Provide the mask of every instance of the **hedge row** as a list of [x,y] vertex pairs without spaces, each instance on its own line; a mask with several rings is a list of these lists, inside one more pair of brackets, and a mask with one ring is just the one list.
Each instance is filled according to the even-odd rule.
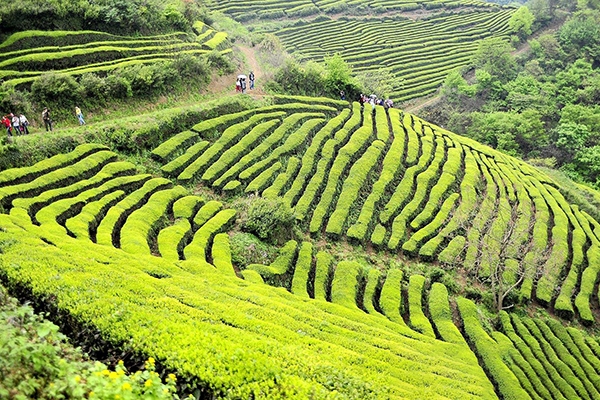
[[172,206],[175,201],[187,194],[187,190],[179,185],[171,189],[163,190],[153,194],[144,205],[131,213],[122,227],[120,237],[120,247],[125,251],[132,254],[151,254],[154,249],[151,248],[150,240],[156,237],[158,228],[166,222],[167,215],[172,210]]
[[291,183],[294,179],[297,173],[301,163],[300,159],[296,157],[290,157],[287,164],[285,172],[280,173],[275,179],[271,186],[263,191],[262,196],[266,198],[277,198]]
[[[47,224],[56,225],[66,225],[66,221],[70,218],[79,215],[85,205],[98,200],[116,191],[120,191],[129,192],[142,186],[150,177],[149,175],[131,175],[111,179],[103,183],[99,186],[85,190],[71,197],[62,199],[55,199],[35,213],[34,219],[41,225]],[[97,176],[101,176],[100,172]],[[43,193],[48,193],[53,191]]]
[[[15,207],[25,209],[35,223],[35,215],[39,210],[55,201],[71,196],[75,196],[84,191],[104,184],[120,176],[129,174],[135,172],[135,166],[128,162],[109,162],[108,164],[104,164],[100,170],[94,175],[86,179],[77,180],[72,178],[68,180],[59,181],[57,185],[64,184],[66,185],[53,188],[47,188],[39,194],[31,197],[21,198],[17,198],[11,203]],[[82,164],[92,166],[96,169],[94,160],[87,160],[92,162]],[[78,172],[82,174],[82,178],[85,178],[86,171],[81,168]],[[38,178],[38,180],[44,182],[48,175]]]
[[302,242],[298,250],[298,255],[294,271],[291,288],[291,292],[297,295],[307,298],[309,297],[308,284],[309,286],[309,274],[312,268],[313,250],[313,245],[309,242]]
[[387,271],[387,275],[384,283],[382,289],[379,301],[379,305],[384,314],[392,321],[400,324],[405,325],[404,321],[401,315],[401,311],[403,307],[402,302],[402,292],[401,294],[402,287],[403,271],[400,269],[391,269]]
[[241,154],[261,141],[265,136],[270,134],[273,130],[280,122],[279,120],[269,120],[256,125],[233,146],[222,153],[221,156],[208,167],[201,177],[202,181],[208,185],[210,184],[223,174],[228,169],[239,160]]
[[[295,113],[285,117],[282,123],[268,136],[262,140],[249,152],[245,154],[232,166],[217,179],[213,184],[214,187],[219,187],[229,179],[235,177],[252,163],[265,156],[269,150],[278,145],[286,136],[290,134],[297,124],[308,118],[319,118],[325,116],[321,113],[313,113],[307,112],[305,113]],[[237,147],[235,151],[240,152],[248,150],[247,146],[243,146],[238,143],[229,150],[233,150]]]
[[[10,248],[10,256],[22,267],[19,273],[3,263],[4,276],[15,284],[29,282],[34,293],[42,295],[56,294],[56,303],[62,312],[69,312],[73,320],[92,323],[106,341],[117,344],[136,343],[136,348],[189,379],[193,387],[218,396],[247,397],[253,394],[273,398],[323,398],[334,389],[343,395],[366,399],[386,397],[435,397],[438,393],[448,397],[492,396],[481,371],[462,361],[452,361],[454,345],[425,340],[411,335],[408,329],[400,332],[385,325],[374,327],[366,321],[363,311],[321,302],[308,302],[302,307],[295,296],[233,278],[226,278],[214,268],[201,268],[201,278],[157,257],[131,256],[110,248],[101,248],[65,237],[62,242],[48,233],[47,239],[60,243],[55,251],[42,250],[48,246],[33,234],[15,227],[2,215],[2,240],[9,235],[19,241]],[[338,383],[332,388],[327,382],[333,372]],[[42,253],[50,262],[41,262],[36,253]],[[158,272],[170,279],[155,279]],[[361,364],[356,363],[356,354],[361,354]],[[73,290],[56,290],[67,285]],[[444,368],[432,363],[439,359]],[[81,253],[69,253],[78,247]],[[385,342],[385,348],[376,345]],[[72,263],[79,266],[73,271]]]
[[106,146],[95,144],[84,144],[77,147],[71,152],[64,154],[58,154],[54,156],[38,162],[30,167],[16,168],[8,169],[0,172],[0,187],[15,185],[31,181],[42,175],[78,162],[92,154],[103,150],[107,150]]
[[[373,127],[369,119],[365,117],[362,127],[358,128],[350,137],[347,143],[338,152],[329,171],[326,185],[321,194],[321,198],[315,209],[311,219],[309,229],[311,233],[315,233],[320,230],[338,192],[338,180],[342,178],[352,162],[363,150],[368,145],[373,133]],[[370,115],[366,112],[365,115]]]
[[[308,183],[302,195],[296,204],[295,208],[296,214],[299,219],[304,219],[308,218],[314,204],[320,200],[318,195],[322,190],[327,178],[327,174],[335,158],[336,154],[340,147],[344,145],[352,132],[360,126],[361,120],[361,111],[358,103],[353,103],[352,112],[349,119],[347,119],[342,128],[332,132],[337,126],[333,125],[329,126],[334,137],[327,140],[320,150],[319,158],[317,164],[315,172]],[[337,123],[342,121],[335,121]]]
[[306,191],[309,177],[315,173],[315,169],[318,162],[318,155],[322,148],[325,141],[332,137],[334,132],[341,127],[350,115],[351,110],[345,108],[339,115],[329,120],[326,125],[317,132],[313,138],[309,146],[302,157],[300,169],[289,190],[284,194],[284,200],[290,207],[294,205],[302,193]]
[[430,322],[423,312],[422,298],[424,293],[425,277],[421,275],[411,275],[409,279],[408,294],[409,323],[413,329],[427,336],[435,338],[435,334],[433,330]]
[[281,111],[271,113],[254,115],[247,120],[239,124],[233,125],[226,129],[220,137],[207,149],[197,158],[178,176],[178,181],[187,182],[202,174],[221,154],[233,142],[240,139],[243,136],[258,122],[262,120],[274,119],[282,117],[285,113]]
[[17,197],[30,196],[35,196],[49,189],[55,188],[70,182],[84,178],[91,177],[106,165],[116,159],[116,154],[109,151],[102,150],[94,153],[69,166],[54,170],[38,177],[28,182],[13,185],[0,188],[0,207],[5,209],[10,208],[10,202]]
[[123,225],[130,214],[142,206],[156,192],[170,188],[172,184],[168,179],[162,178],[154,178],[146,182],[143,187],[133,192],[109,209],[104,217],[98,226],[96,237],[97,243],[103,245],[120,247],[120,232]]
[[176,261],[181,259],[183,254],[183,249],[185,245],[191,238],[193,232],[191,222],[187,219],[179,219],[172,225],[171,225],[159,231],[157,238],[157,245],[160,256],[168,260]]
[[357,307],[356,301],[357,297],[357,292],[358,280],[362,277],[363,271],[362,265],[354,261],[341,261],[336,265],[333,280],[331,286],[331,300],[333,303],[352,308]]
[[402,163],[398,162],[404,155],[406,140],[404,130],[400,124],[400,112],[396,109],[390,109],[389,113],[394,135],[394,139],[384,158],[381,172],[377,180],[374,184],[365,202],[364,202],[359,215],[355,224],[350,227],[347,232],[348,237],[354,238],[362,241],[366,239],[369,231],[369,227],[372,223],[376,210],[383,200],[390,186],[398,177],[402,169]]
[[98,225],[110,207],[111,207],[121,200],[127,195],[123,190],[117,190],[106,195],[100,199],[89,203],[84,206],[79,214],[67,220],[65,226],[69,234],[79,239],[87,239],[92,241],[96,241],[96,233]]
[[[326,232],[341,235],[346,223],[351,207],[357,204],[359,192],[364,186],[368,176],[378,163],[386,146],[384,142],[378,139],[373,142],[356,162],[351,166],[348,176],[344,181],[341,192],[338,197],[337,203],[326,227]],[[340,150],[341,155],[344,149]],[[334,162],[334,168],[337,166]]]
[[436,149],[432,160],[425,170],[417,175],[414,189],[412,192],[412,197],[408,203],[404,205],[401,211],[394,219],[392,225],[392,233],[388,245],[389,249],[394,250],[398,247],[399,243],[404,241],[406,233],[408,227],[408,223],[419,210],[429,195],[432,182],[439,176],[439,170],[445,159],[444,139],[440,137],[436,137]]
[[207,257],[209,254],[211,242],[216,234],[228,229],[235,219],[236,211],[232,209],[226,209],[220,211],[201,226],[199,228],[194,234],[194,236],[190,244],[185,247],[183,251],[186,260],[190,260],[204,262],[208,263],[212,258],[212,254],[210,260]]
[[[498,341],[491,338],[483,328],[478,318],[478,314],[475,304],[469,300],[464,298],[458,298],[457,303],[461,318],[463,323],[465,335],[470,345],[476,352],[486,371],[496,386],[502,398],[514,400],[530,398],[528,394],[522,387],[516,377],[504,363],[502,348],[499,345]],[[500,336],[496,337],[501,340]]]
[[[395,188],[393,193],[379,216],[381,223],[386,224],[395,216],[397,212],[407,201],[413,190],[414,179],[418,174],[426,169],[432,159],[434,152],[433,137],[426,136],[420,139],[421,147],[421,154],[418,163],[407,168],[399,185]],[[408,142],[409,149],[411,145],[411,139],[409,134]],[[417,138],[417,147],[419,142]]]
[[239,178],[243,180],[249,179],[257,174],[263,168],[283,156],[299,153],[301,149],[319,128],[324,121],[324,119],[319,118],[317,119],[310,119],[303,123],[299,128],[288,135],[284,143],[276,148],[264,159],[251,165],[245,169],[239,174]]
[[259,273],[267,283],[277,286],[281,286],[285,283],[281,281],[282,276],[290,271],[296,261],[298,244],[295,240],[290,240],[279,250],[279,254],[272,264],[267,266],[259,264],[251,264],[247,266],[247,269],[253,270]]

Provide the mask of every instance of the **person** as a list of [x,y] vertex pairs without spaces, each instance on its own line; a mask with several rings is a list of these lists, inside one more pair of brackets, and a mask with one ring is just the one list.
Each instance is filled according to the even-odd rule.
[[254,88],[255,80],[255,76],[253,72],[254,71],[250,71],[249,78],[250,85],[250,89],[253,90]]
[[370,101],[369,101],[372,107],[373,112],[375,110],[376,100],[376,96],[372,95],[370,98]]
[[246,93],[246,80],[247,79],[243,78],[240,81],[241,87],[241,91],[242,93]]
[[11,113],[10,116],[11,116],[12,124],[15,135],[18,135],[20,132],[21,131],[20,126],[20,121],[19,117]]
[[236,81],[236,92],[240,92],[241,90],[241,82],[239,78]]
[[29,134],[28,125],[29,127],[29,122],[22,112],[19,117],[20,122],[21,130],[23,134]]
[[43,110],[42,115],[42,119],[43,119],[46,131],[47,133],[48,131],[52,132],[52,122],[50,114],[50,111],[46,106]]
[[84,125],[85,123],[83,115],[81,110],[77,105],[75,108],[76,117],[77,115],[79,122],[80,125]]
[[8,136],[12,136],[12,127],[11,120],[9,117],[9,115],[5,115],[2,119],[2,124],[5,128],[7,132]]
[[340,98],[341,100],[345,100],[346,99],[345,96],[345,92],[342,90],[340,90]]

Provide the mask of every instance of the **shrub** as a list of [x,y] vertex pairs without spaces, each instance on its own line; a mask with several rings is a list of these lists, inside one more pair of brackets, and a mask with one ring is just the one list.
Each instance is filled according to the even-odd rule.
[[[143,396],[147,399],[179,399],[176,393],[176,377],[170,374],[163,385],[159,375],[155,370],[155,362],[150,358],[146,364],[146,370],[129,375],[120,361],[113,372],[100,362],[92,363],[83,356],[80,350],[72,347],[56,325],[44,319],[42,315],[37,315],[30,306],[20,306],[15,299],[8,297],[4,289],[0,285],[0,397],[4,399],[19,399],[24,398],[55,399],[62,398],[81,399],[96,396],[100,398],[130,398]],[[150,380],[151,384],[145,384]]]
[[255,197],[250,204],[246,218],[242,223],[242,227],[248,232],[254,233],[260,238],[266,240],[271,243],[281,243],[292,238],[295,221],[295,218],[291,208],[280,199],[267,199]]
[[46,105],[51,104],[58,108],[69,108],[74,107],[77,102],[81,99],[82,88],[72,76],[52,72],[41,75],[31,86],[32,97],[34,101],[41,105]]
[[262,241],[252,234],[243,232],[233,232],[230,239],[232,262],[236,267],[244,267],[251,264],[257,264],[268,265],[273,261],[277,253],[277,248]]

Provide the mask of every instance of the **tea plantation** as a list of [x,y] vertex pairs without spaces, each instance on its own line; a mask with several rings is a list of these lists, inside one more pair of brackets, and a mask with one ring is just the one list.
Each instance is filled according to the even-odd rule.
[[[543,305],[565,318],[595,324],[599,224],[593,215],[566,200],[551,178],[524,163],[442,129],[405,112],[326,99],[279,96],[269,105],[201,121],[155,148],[151,154],[162,166],[163,177],[138,172],[138,167],[102,145],[85,144],[32,165],[0,171],[0,278],[11,292],[51,312],[57,322],[88,337],[99,349],[114,349],[143,358],[154,357],[164,373],[177,372],[183,392],[195,391],[198,398],[348,398],[352,399],[415,398],[599,398],[600,346],[588,333],[550,318],[533,318],[501,311],[498,326],[490,325],[473,301],[449,295],[447,287],[431,276],[410,272],[415,260],[442,265],[479,281],[491,283],[500,270],[506,283],[516,285],[521,298]],[[229,201],[252,194],[281,200],[294,209],[303,237],[283,244],[271,264],[233,265],[230,233],[238,229],[239,213]],[[375,248],[401,263],[366,263],[322,247],[321,240],[349,242]],[[211,196],[193,194],[188,187],[204,186]]]
[[[303,60],[323,61],[324,57],[339,54],[359,73],[376,73],[383,68],[397,78],[391,83],[392,89],[387,95],[398,101],[405,101],[435,92],[450,71],[466,65],[475,52],[481,40],[488,38],[498,38],[508,41],[512,32],[509,22],[516,9],[479,1],[445,1],[441,0],[399,1],[296,1],[292,2],[231,0],[208,3],[211,9],[224,12],[258,32],[270,32],[277,36],[286,50]],[[275,23],[270,29],[270,21],[280,21],[281,27]]]
[[88,73],[104,73],[120,68],[138,65],[151,64],[183,54],[200,55],[217,49],[223,53],[229,52],[226,41],[227,36],[226,32],[218,32],[198,20],[194,26],[196,37],[183,32],[143,37],[129,37],[94,31],[24,31],[11,34],[0,46],[0,79],[11,86],[28,85],[44,73],[51,71],[62,74],[77,76]]

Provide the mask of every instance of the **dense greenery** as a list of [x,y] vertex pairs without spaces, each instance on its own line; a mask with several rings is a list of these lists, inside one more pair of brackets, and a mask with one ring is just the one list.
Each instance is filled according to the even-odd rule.
[[600,13],[597,2],[579,2],[577,11],[572,8],[552,8],[550,18],[535,7],[539,7],[540,0],[532,4],[537,21],[552,20],[561,12],[574,11],[557,31],[546,33],[528,41],[531,51],[523,57],[512,57],[510,46],[493,40],[484,41],[472,59],[474,78],[467,81],[458,70],[449,75],[442,90],[442,102],[427,114],[429,118],[453,131],[463,134],[510,154],[535,160],[542,165],[559,168],[573,178],[596,185],[600,184],[600,128],[598,103],[600,99]]
[[72,30],[93,29],[122,34],[137,33],[150,33],[158,31],[190,30],[194,21],[206,19],[207,15],[198,1],[171,0],[167,1],[155,0],[98,0],[93,2],[85,1],[55,0],[24,0],[5,3],[0,11],[0,21],[2,28],[2,33],[10,33],[23,30],[25,26],[29,29],[54,30]]
[[[32,399],[56,399],[61,398],[76,399],[97,398],[106,399],[110,398],[133,399],[143,398],[149,400],[178,399],[176,392],[176,377],[170,374],[164,384],[155,369],[155,361],[151,358],[145,365],[145,371],[128,374],[121,360],[112,370],[100,362],[92,362],[83,355],[80,350],[72,347],[56,325],[36,314],[29,305],[20,305],[15,299],[8,296],[4,287],[0,286],[0,397],[9,400]],[[9,248],[15,242],[3,240],[0,244],[3,250]]]

